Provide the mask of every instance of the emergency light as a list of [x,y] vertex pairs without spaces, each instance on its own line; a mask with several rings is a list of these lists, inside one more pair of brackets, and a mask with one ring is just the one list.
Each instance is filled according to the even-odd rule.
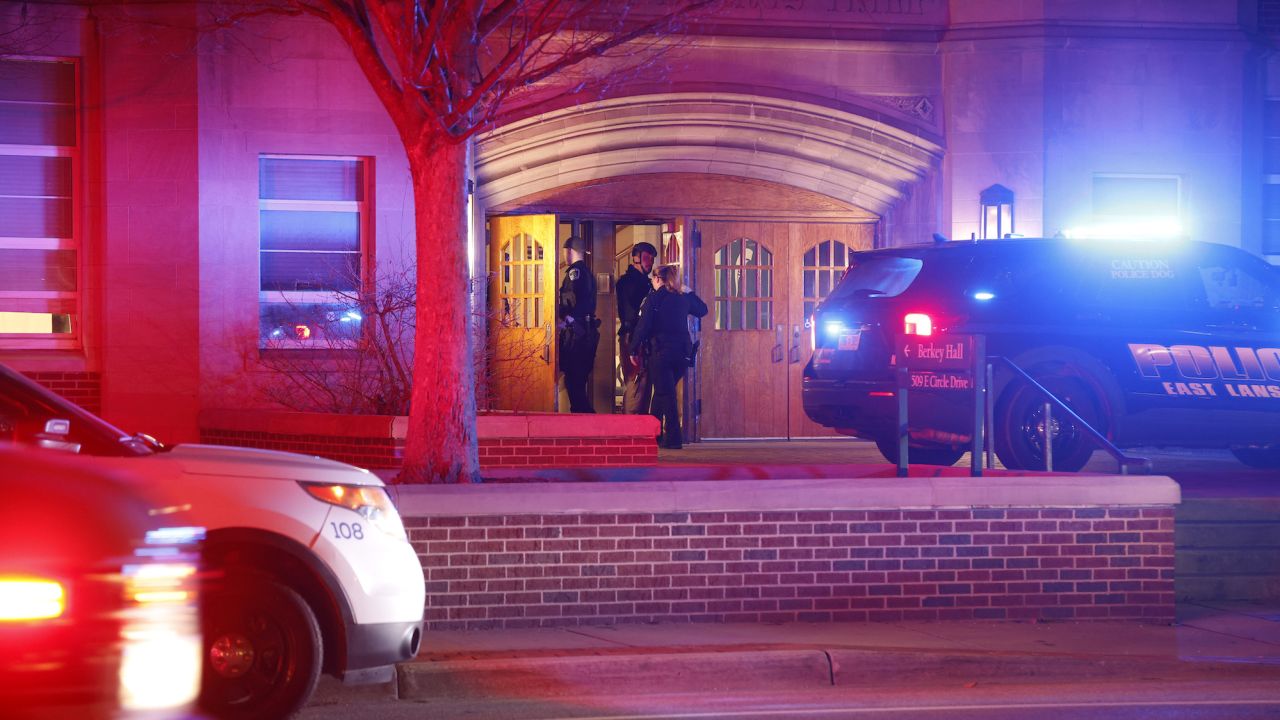
[[904,318],[904,334],[909,335],[929,336],[932,335],[932,319],[928,314],[920,313],[907,313]]

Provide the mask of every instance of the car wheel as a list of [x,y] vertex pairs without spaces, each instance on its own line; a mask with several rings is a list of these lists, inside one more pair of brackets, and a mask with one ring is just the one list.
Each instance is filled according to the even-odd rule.
[[[995,425],[993,433],[996,454],[1006,469],[1045,470],[1044,435],[1045,420],[1043,395],[1023,382],[1015,380],[1010,385],[995,408]],[[1051,411],[1051,436],[1054,471],[1076,472],[1085,466],[1097,446],[1096,441],[1073,420],[1055,407],[1056,412]],[[1096,428],[1100,415],[1088,385],[1078,377],[1055,371],[1051,374],[1032,373],[1039,383],[1074,410],[1087,423]]]
[[1242,463],[1252,468],[1269,469],[1280,468],[1280,444],[1264,447],[1237,447],[1231,449],[1232,454]]
[[[908,462],[912,464],[920,464],[950,466],[955,464],[964,454],[965,450],[942,446],[933,446],[931,447],[910,447],[908,453]],[[875,443],[880,453],[891,463],[896,465],[898,461],[898,443],[896,439],[876,438]]]
[[253,720],[289,717],[311,697],[319,677],[323,653],[319,626],[313,611],[297,592],[266,577],[241,574],[228,576],[221,586],[211,589],[202,599],[202,620],[204,668],[199,706],[216,717],[240,720]]

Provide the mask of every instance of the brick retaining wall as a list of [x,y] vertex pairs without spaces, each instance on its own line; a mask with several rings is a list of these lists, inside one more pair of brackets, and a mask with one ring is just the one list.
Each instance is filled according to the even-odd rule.
[[[827,500],[836,506],[875,504],[893,496],[909,507],[940,482],[953,494],[969,488],[975,501],[993,486],[1010,491],[1010,480],[1032,485],[1060,480],[1041,477],[992,480],[960,478],[843,481],[839,488],[826,481],[674,483],[698,494],[697,484],[718,486],[716,506],[773,505],[788,496],[790,509],[645,511],[642,495],[669,492],[653,483],[578,485],[576,491],[556,488],[547,502],[529,502],[535,490],[512,495],[488,486],[434,493],[432,488],[403,488],[398,501],[427,576],[427,619],[432,630],[663,621],[716,622],[964,620],[1122,620],[1165,622],[1173,620],[1173,501],[1134,505],[1096,499],[1101,482],[1059,486],[1053,505],[817,509]],[[637,506],[633,511],[538,511],[557,500],[606,492],[621,485],[621,503]],[[448,512],[469,494],[473,512]],[[808,483],[814,490],[804,508],[794,508]],[[437,511],[426,517],[421,511],[428,496]],[[1005,500],[1027,494],[1014,487]]]
[[[597,467],[639,466],[656,464],[657,420],[650,416],[546,414],[509,414],[481,415],[477,420],[480,468]],[[407,418],[268,411],[203,410],[200,414],[201,442],[277,450],[317,455],[371,469],[398,469],[402,462]]]

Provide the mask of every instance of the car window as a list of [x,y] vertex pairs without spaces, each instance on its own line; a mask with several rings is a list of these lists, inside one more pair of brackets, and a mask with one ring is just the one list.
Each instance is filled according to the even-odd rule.
[[[9,375],[0,368],[0,442],[8,441],[26,445],[38,445],[42,439],[79,444],[79,453],[91,455],[149,455],[153,452],[142,443],[130,441],[122,431],[70,402],[16,374]],[[68,421],[68,433],[64,436],[46,432],[45,423],[54,419]]]
[[1206,303],[1209,308],[1214,309],[1270,308],[1276,305],[1275,289],[1258,276],[1245,269],[1230,263],[1209,261],[1199,265],[1200,277],[1204,286]]
[[924,262],[917,258],[888,255],[859,255],[855,254],[851,260],[850,265],[838,287],[831,294],[829,299],[834,300],[850,299],[859,296],[892,297],[899,295],[907,289],[919,274]]

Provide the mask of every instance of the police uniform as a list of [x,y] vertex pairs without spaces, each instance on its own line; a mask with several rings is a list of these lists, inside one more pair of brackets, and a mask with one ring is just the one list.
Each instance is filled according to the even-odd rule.
[[[588,389],[588,378],[594,364],[595,354],[599,339],[599,321],[596,317],[596,282],[584,260],[578,260],[569,266],[559,289],[557,315],[561,322],[559,356],[559,365],[564,374],[566,391],[569,397],[571,412],[594,413]],[[569,248],[576,238],[572,238],[565,246]]]
[[688,369],[693,350],[693,344],[688,331],[688,316],[703,317],[709,312],[706,304],[693,292],[675,293],[663,287],[649,294],[642,305],[638,323],[631,340],[631,355],[639,355],[646,342],[649,347],[646,368],[653,387],[652,412],[659,419],[662,428],[659,443],[664,448],[679,448],[683,442],[676,391],[676,385]]
[[630,345],[631,337],[638,322],[641,304],[652,290],[650,275],[635,266],[634,258],[645,251],[656,258],[657,250],[650,244],[642,241],[632,248],[633,263],[616,283],[616,296],[619,325],[618,337],[624,388],[623,411],[628,414],[647,414],[649,410],[651,389],[647,374],[642,366],[634,366],[630,360]]

